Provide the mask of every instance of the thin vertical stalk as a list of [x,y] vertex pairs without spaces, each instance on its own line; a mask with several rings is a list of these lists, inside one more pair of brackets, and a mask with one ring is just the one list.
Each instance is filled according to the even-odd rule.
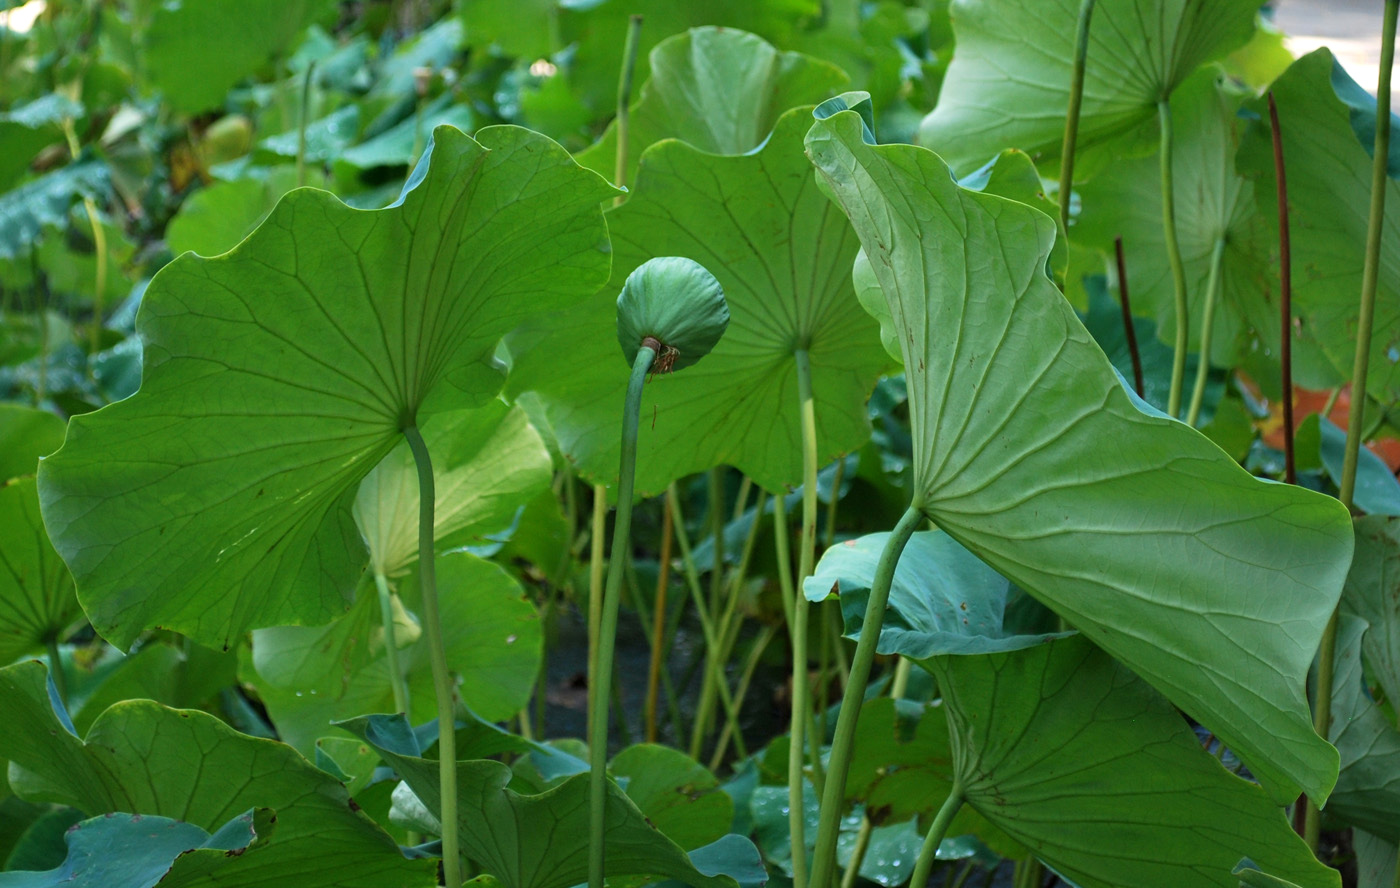
[[306,163],[307,131],[310,115],[310,96],[315,66],[314,59],[307,67],[302,84],[296,160],[296,179],[298,187],[306,186]]
[[[794,888],[805,888],[807,881],[807,859],[805,853],[800,853],[805,847],[803,747],[798,735],[790,736],[788,765],[789,813],[789,829],[791,838],[793,878]],[[785,497],[780,494],[774,499],[775,512],[774,525],[779,584],[785,619],[791,636],[791,627],[795,624],[796,593],[793,583],[788,521]],[[796,690],[799,680],[797,658],[793,655],[793,686],[794,703],[792,711],[791,730],[797,733],[805,724],[796,707]]]
[[1267,95],[1269,109],[1278,206],[1280,265],[1280,311],[1281,315],[1280,346],[1281,380],[1285,463],[1285,482],[1291,484],[1296,484],[1291,334],[1292,327],[1291,244],[1286,175],[1280,123],[1273,93]]
[[[606,486],[598,484],[593,487],[593,506],[590,547],[589,592],[587,621],[588,639],[588,687],[596,687],[599,681],[596,661],[603,601],[604,569],[604,553],[607,510]],[[588,722],[592,724],[592,712],[595,695],[590,693],[588,697]]]
[[1210,356],[1215,313],[1219,298],[1223,257],[1226,242],[1223,235],[1215,241],[1212,253],[1203,310],[1197,371],[1186,419],[1188,425],[1195,427],[1198,421],[1210,368]]
[[964,801],[962,788],[955,778],[951,792],[935,816],[920,851],[910,883],[911,888],[924,888],[927,884],[936,853],[953,819]]
[[836,865],[836,845],[858,718],[875,653],[891,585],[899,558],[911,535],[923,523],[923,514],[918,505],[913,503],[906,511],[888,539],[873,577],[865,616],[842,703],[831,748],[820,810],[821,818],[815,847],[810,884],[815,888],[828,888]]
[[[1339,498],[1350,511],[1353,505],[1359,453],[1364,429],[1364,408],[1367,396],[1367,383],[1384,218],[1391,128],[1391,77],[1400,0],[1387,0],[1385,8],[1380,69],[1377,92],[1377,112],[1371,189],[1371,201],[1352,377],[1351,404]],[[1332,690],[1338,614],[1334,611],[1323,634],[1319,656],[1314,728],[1324,740],[1330,733]],[[1321,830],[1321,819],[1315,803],[1309,798],[1305,819],[1305,841],[1316,852]]]
[[[95,268],[94,273],[93,318],[89,334],[89,355],[97,353],[100,349],[108,268],[108,253],[106,237],[94,199],[85,196],[82,202],[93,235]],[[77,161],[82,150],[72,118],[65,117],[62,127],[72,160]],[[87,371],[91,374],[92,369],[90,364]]]
[[1122,236],[1117,236],[1115,240],[1115,250],[1120,300],[1126,341],[1128,346],[1133,370],[1135,390],[1139,397],[1144,397],[1145,393],[1144,377],[1141,357],[1131,310],[1125,259]]
[[1081,107],[1090,26],[1095,0],[1081,0],[1077,23],[1075,49],[1070,86],[1070,91],[1061,159],[1061,171],[1059,183],[1059,206],[1061,227],[1066,237],[1069,229],[1070,199],[1072,193],[1074,160]]
[[647,742],[654,743],[657,738],[657,728],[656,711],[662,659],[664,650],[670,565],[673,536],[673,517],[670,507],[670,491],[668,490],[663,514],[663,530],[655,598],[655,609],[652,630],[652,647],[648,673],[648,681],[644,711],[645,735]]
[[418,472],[420,505],[419,518],[419,576],[424,619],[424,631],[427,639],[437,706],[439,734],[439,778],[441,799],[440,820],[442,825],[443,865],[445,885],[456,888],[463,882],[459,849],[455,731],[455,689],[447,666],[436,584],[434,540],[435,512],[435,489],[432,465],[428,449],[416,425],[407,425],[403,431],[412,452]]
[[[855,880],[867,852],[870,838],[873,833],[874,825],[867,812],[863,817],[857,837],[856,844],[841,882],[841,888],[853,888]],[[912,661],[902,656],[897,658],[895,671],[889,686],[890,698],[897,701],[903,698],[907,690]],[[923,883],[911,882],[911,888],[922,888],[927,879]]]
[[[617,145],[615,159],[615,184],[619,187],[626,187],[630,131],[630,99],[640,31],[643,20],[642,15],[631,15],[629,21],[625,42],[617,96],[616,118],[617,126]],[[624,198],[620,196],[615,199],[614,205],[620,205]]]
[[[735,693],[735,698],[741,702],[745,696],[752,681],[754,673],[762,655],[776,634],[777,627],[771,624],[764,627],[754,641],[742,671]],[[731,723],[726,723],[710,761],[709,768],[712,772],[718,770],[731,739],[736,740],[736,748],[742,746],[742,727]],[[746,757],[741,751],[740,758]]]
[[825,532],[823,542],[824,550],[832,547],[835,542],[836,521],[841,493],[840,493],[844,478],[846,461],[844,457],[837,460],[832,483],[832,494],[827,508]]
[[378,595],[390,680],[396,712],[408,713],[408,695],[405,679],[399,661],[391,591],[386,577],[383,573],[376,571],[374,577]]
[[[790,730],[789,786],[791,803],[795,798],[795,813],[800,818],[802,810],[802,759],[806,742],[806,728],[811,704],[808,666],[809,604],[803,591],[803,583],[812,571],[814,561],[818,507],[817,496],[817,448],[815,434],[815,411],[811,380],[810,357],[805,347],[794,351],[797,375],[802,435],[803,475],[802,522],[798,556],[799,564],[793,588],[790,628],[792,643],[792,716]],[[794,835],[794,860],[804,856],[804,846],[796,844]],[[794,873],[794,888],[806,888],[805,882],[798,881],[796,867]],[[825,882],[816,882],[817,888],[828,888]],[[811,742],[819,745],[821,739],[813,736]]]
[[638,351],[629,380],[624,406],[617,508],[601,618],[595,677],[600,682],[590,685],[589,696],[598,698],[590,708],[589,742],[590,764],[590,827],[589,888],[602,888],[604,881],[604,837],[606,825],[606,808],[609,699],[606,689],[611,683],[614,665],[614,649],[624,564],[628,557],[633,499],[636,449],[642,388],[657,352],[645,343]]
[[1189,339],[1189,321],[1186,274],[1177,237],[1172,158],[1173,133],[1169,98],[1164,96],[1158,103],[1160,131],[1160,146],[1159,150],[1164,239],[1173,281],[1176,330],[1173,366],[1167,413],[1174,418],[1179,418]]

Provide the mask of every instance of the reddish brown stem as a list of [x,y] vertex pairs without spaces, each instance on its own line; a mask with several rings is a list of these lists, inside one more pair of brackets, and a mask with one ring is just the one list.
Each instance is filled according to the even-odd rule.
[[1139,397],[1144,397],[1144,379],[1141,359],[1131,312],[1122,237],[1115,237],[1115,247],[1121,307],[1126,338],[1132,362],[1135,389]]
[[1296,483],[1294,444],[1293,390],[1291,370],[1291,248],[1286,176],[1280,125],[1275,100],[1271,91],[1268,96],[1274,162],[1276,175],[1279,225],[1281,338],[1280,348],[1285,466],[1285,481],[1290,484]]

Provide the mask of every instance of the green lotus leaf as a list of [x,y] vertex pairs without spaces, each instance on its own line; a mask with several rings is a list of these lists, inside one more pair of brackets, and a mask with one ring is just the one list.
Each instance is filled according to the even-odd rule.
[[618,477],[621,406],[628,377],[617,362],[614,297],[627,275],[650,257],[685,256],[704,264],[721,283],[731,316],[728,331],[702,363],[680,374],[656,377],[643,388],[636,485],[640,494],[655,493],[677,478],[721,463],[736,466],[769,491],[799,483],[802,472],[795,350],[806,347],[810,356],[820,461],[857,448],[870,434],[864,403],[880,372],[890,363],[879,343],[877,326],[852,297],[850,270],[858,244],[840,212],[819,191],[799,147],[809,116],[805,109],[786,113],[762,149],[746,156],[715,156],[674,140],[660,143],[646,152],[632,197],[608,215],[616,257],[612,284],[584,306],[513,335],[508,341],[515,361],[508,387],[512,392],[537,391],[564,452],[587,478],[607,483]]
[[296,187],[297,175],[294,167],[286,165],[272,168],[264,178],[246,178],[214,183],[198,191],[182,203],[179,211],[170,221],[166,230],[166,243],[175,255],[191,250],[204,256],[214,256],[232,249],[264,219],[284,194]]
[[627,276],[617,301],[618,339],[628,366],[633,364],[644,340],[649,337],[658,340],[661,346],[656,365],[660,371],[678,370],[693,364],[709,353],[721,338],[729,323],[729,313],[720,284],[700,263],[681,257],[658,257],[645,262]]
[[[1293,308],[1299,318],[1298,335],[1315,341],[1330,359],[1341,379],[1351,377],[1370,201],[1372,160],[1352,130],[1349,107],[1338,95],[1338,85],[1351,83],[1329,51],[1320,49],[1296,61],[1271,87],[1277,103],[1288,181],[1293,273]],[[1400,217],[1387,213],[1381,240],[1379,286],[1369,359],[1368,394],[1388,404],[1400,398],[1400,303]],[[1274,166],[1267,110],[1260,102],[1249,107],[1263,118],[1247,132],[1238,156],[1239,172],[1254,180],[1260,208],[1276,239],[1277,207],[1273,195]],[[1400,205],[1400,182],[1386,180],[1388,206]]]
[[[1362,446],[1358,451],[1353,494],[1353,507],[1359,511],[1378,516],[1400,516],[1400,482],[1383,459],[1369,448]],[[1320,441],[1317,453],[1328,475],[1340,486],[1344,471],[1347,433],[1329,419],[1319,414],[1315,414]]]
[[288,50],[307,25],[327,10],[326,0],[179,0],[155,5],[141,41],[144,73],[174,109],[190,114],[223,106],[228,89],[255,71],[275,55]]
[[[517,513],[530,501],[549,488],[553,477],[551,460],[540,437],[520,408],[510,408],[498,401],[473,410],[444,412],[424,424],[423,437],[432,455],[435,493],[434,536],[438,551],[447,551],[474,543],[510,527]],[[403,441],[361,482],[354,507],[355,518],[369,550],[371,570],[394,578],[418,560],[418,476],[409,447]]]
[[1325,808],[1326,814],[1393,842],[1400,841],[1400,732],[1368,693],[1362,668],[1363,638],[1373,632],[1362,618],[1343,613],[1338,619],[1338,632],[1333,681],[1333,710],[1329,739],[1341,753],[1341,768],[1336,787]]
[[[253,632],[253,674],[243,673],[255,685],[282,739],[307,755],[330,723],[370,710],[392,711],[394,706],[378,600],[372,588],[363,592],[347,616],[322,627],[274,627]],[[530,699],[541,663],[543,636],[538,611],[523,595],[519,584],[499,566],[464,552],[437,558],[437,578],[447,664],[462,680],[457,693],[465,705],[486,719],[505,719],[518,712]],[[400,649],[398,661],[407,683],[410,716],[419,724],[437,716],[426,640],[419,637],[417,624],[399,610],[395,638]],[[408,608],[420,607],[416,578],[411,576],[399,585]]]
[[[888,609],[881,627],[877,653],[897,654],[916,660],[949,653],[965,654],[1009,650],[1038,643],[1044,638],[1004,633],[1002,624],[1010,583],[943,531],[913,533],[899,560],[889,594]],[[806,598],[819,602],[832,592],[839,594],[847,638],[859,638],[876,566],[890,534],[884,531],[849,540],[824,552],[813,575],[804,581]]]
[[1383,516],[1366,516],[1355,519],[1356,548],[1341,602],[1342,611],[1362,618],[1370,627],[1362,640],[1362,650],[1369,673],[1384,691],[1386,700],[1400,701],[1400,593],[1400,532],[1400,519]]
[[40,240],[45,226],[66,223],[70,209],[78,199],[106,191],[110,185],[110,174],[106,164],[93,160],[82,160],[38,177],[0,195],[0,261],[24,255]]
[[[784,111],[799,105],[815,104],[849,85],[845,73],[830,63],[797,52],[780,52],[760,37],[730,27],[697,27],[659,42],[650,53],[650,76],[630,110],[627,182],[634,182],[643,149],[665,138],[677,138],[703,151],[716,154],[742,154],[760,146]],[[575,155],[579,163],[611,179],[615,173],[616,128],[614,121],[595,145]],[[652,25],[645,23],[643,33]]]
[[223,876],[220,865],[262,844],[277,820],[271,811],[262,809],[237,816],[212,836],[196,825],[165,817],[122,814],[100,816],[76,823],[66,832],[67,857],[63,864],[48,872],[9,871],[0,874],[0,888],[154,888],[158,885],[167,888],[195,884],[207,876],[216,881]]
[[63,443],[65,422],[52,412],[12,403],[2,403],[0,407],[0,481],[36,473],[39,459],[52,453]]
[[[1057,158],[1062,147],[1080,0],[954,0],[950,8],[957,48],[942,85],[939,103],[920,126],[919,143],[938,152],[962,176],[1006,148],[1019,148],[1035,157]],[[1078,137],[1079,163],[1087,169],[1128,153],[1141,153],[1158,139],[1155,123],[1160,98],[1169,97],[1197,68],[1244,44],[1253,33],[1258,4],[1250,0],[1105,0],[1095,7],[1089,36]]]
[[210,260],[186,253],[160,271],[145,294],[137,329],[145,345],[144,378],[136,396],[71,421],[67,442],[40,470],[46,524],[78,582],[79,596],[97,630],[122,648],[152,625],[175,629],[205,644],[230,646],[247,628],[322,622],[343,614],[366,557],[351,511],[361,481],[400,440],[402,429],[443,409],[477,406],[493,397],[501,381],[485,364],[503,333],[535,315],[555,313],[593,291],[606,279],[610,255],[599,203],[614,190],[544,137],[513,127],[484,128],[475,141],[446,126],[438,130],[400,200],[383,210],[351,210],[328,193],[304,188],[287,195],[259,228],[231,252]]
[[[579,773],[543,793],[525,796],[508,789],[512,771],[497,761],[458,761],[458,826],[463,853],[508,888],[567,888],[587,879],[588,835],[588,776]],[[649,823],[637,806],[614,782],[608,781],[605,871],[610,878],[638,875],[672,878],[698,888],[736,888],[738,877],[762,868],[749,840],[731,835],[696,851],[696,859]],[[439,817],[438,761],[421,758],[414,735],[402,716],[373,716],[356,718],[340,725],[373,746],[403,779],[433,818]],[[726,868],[718,871],[703,864],[718,859]]]
[[938,658],[934,663],[952,740],[953,766],[967,803],[1080,888],[1215,886],[1234,888],[1233,868],[1244,855],[1307,886],[1339,888],[1340,874],[1316,860],[1263,789],[1228,772],[1200,744],[1170,702],[1083,637],[1075,636],[1008,653]]
[[0,758],[10,759],[9,785],[23,798],[71,805],[91,815],[116,812],[140,813],[180,819],[204,830],[218,830],[233,813],[262,806],[276,811],[277,828],[257,852],[227,859],[221,881],[242,886],[298,885],[349,888],[380,888],[387,884],[421,884],[435,872],[432,861],[405,859],[389,835],[353,806],[343,786],[282,743],[241,735],[214,717],[200,711],[170,709],[150,701],[126,701],[112,707],[96,720],[83,741],[73,734],[51,704],[44,665],[31,661],[0,669],[0,706],[6,714],[7,730],[0,734]]
[[[1217,366],[1235,366],[1253,353],[1274,355],[1267,364],[1277,366],[1279,323],[1276,235],[1271,234],[1257,205],[1274,200],[1274,180],[1247,181],[1235,172],[1235,156],[1242,124],[1237,115],[1241,102],[1221,89],[1215,70],[1202,70],[1178,87],[1172,102],[1174,141],[1172,156],[1177,231],[1189,295],[1189,349],[1199,351],[1204,324],[1202,315],[1216,243],[1223,242],[1210,359]],[[1160,341],[1173,344],[1176,330],[1174,289],[1164,241],[1158,159],[1153,156],[1118,160],[1078,190],[1082,208],[1072,233],[1076,240],[1113,256],[1115,237],[1121,236],[1134,312],[1155,318]],[[1294,377],[1300,385],[1319,387],[1334,385],[1335,372],[1306,326],[1293,335]]]
[[0,190],[7,190],[24,175],[37,154],[47,146],[63,139],[61,125],[64,118],[80,118],[84,113],[83,106],[62,93],[52,92],[21,104],[17,104],[0,114],[0,143],[7,147],[0,159]]
[[9,663],[21,656],[39,651],[50,641],[60,640],[65,630],[83,615],[74,591],[73,579],[44,532],[34,477],[22,477],[0,484],[0,663]]
[[1357,888],[1392,888],[1397,868],[1400,862],[1396,843],[1387,841],[1360,829],[1353,829],[1352,838],[1357,860]]
[[901,332],[913,438],[913,501],[937,526],[1008,579],[1055,610],[1225,740],[1282,803],[1303,786],[1314,798],[1324,799],[1336,775],[1336,753],[1313,732],[1303,685],[1322,631],[1338,598],[1353,549],[1349,517],[1335,500],[1301,489],[1257,480],[1201,435],[1133,398],[1044,271],[1056,225],[1037,209],[959,188],[938,156],[913,146],[871,146],[862,141],[860,117],[845,111],[812,126],[808,154],[853,222]]
[[[788,46],[805,21],[821,15],[823,6],[816,0],[774,0],[760,4],[745,0],[601,0],[595,3],[560,3],[558,37],[560,46],[577,45],[568,67],[567,79],[576,100],[595,115],[610,115],[615,104],[629,15],[640,14],[644,22],[638,41],[634,83],[645,83],[650,74],[650,51],[664,39],[696,27],[711,25],[749,32],[779,46]],[[743,100],[738,93],[739,82],[732,82],[728,91],[730,103]]]
[[711,772],[681,751],[656,744],[637,744],[623,749],[609,762],[609,771],[620,780],[626,780],[626,794],[653,826],[683,848],[694,849],[713,843],[728,833],[733,817],[734,802],[729,795],[719,789],[719,783]]

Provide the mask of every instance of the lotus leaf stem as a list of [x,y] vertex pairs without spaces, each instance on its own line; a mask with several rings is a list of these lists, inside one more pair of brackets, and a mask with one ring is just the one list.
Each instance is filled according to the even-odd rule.
[[1074,57],[1072,69],[1066,123],[1062,149],[1059,185],[1059,210],[1062,236],[1068,237],[1070,209],[1070,198],[1072,194],[1074,162],[1084,83],[1090,25],[1096,0],[1082,0],[1078,14]]
[[1202,317],[1202,324],[1197,371],[1186,419],[1188,425],[1195,427],[1198,421],[1209,375],[1211,346],[1215,312],[1219,301],[1223,257],[1226,241],[1223,235],[1216,239],[1212,252]]
[[1179,418],[1189,340],[1189,321],[1186,273],[1178,240],[1176,226],[1172,152],[1173,133],[1169,98],[1164,96],[1158,103],[1160,130],[1160,146],[1159,151],[1164,239],[1173,282],[1176,331],[1174,345],[1174,355],[1167,413],[1174,418]]
[[398,656],[392,595],[386,576],[377,570],[374,575],[380,608],[387,662],[390,674],[390,680],[396,712],[408,713],[408,696],[405,680]]
[[1267,97],[1269,109],[1278,206],[1280,266],[1280,347],[1281,385],[1285,462],[1285,482],[1291,484],[1296,484],[1296,465],[1295,456],[1291,334],[1292,330],[1291,244],[1286,175],[1281,130],[1275,99],[1271,91]]
[[964,800],[963,789],[956,780],[949,795],[935,816],[920,851],[910,885],[919,888],[927,884],[936,853],[954,817],[960,809]]

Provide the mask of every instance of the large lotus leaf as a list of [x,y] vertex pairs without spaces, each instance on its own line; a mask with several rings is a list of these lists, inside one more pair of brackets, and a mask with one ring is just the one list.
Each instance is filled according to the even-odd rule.
[[595,290],[606,277],[610,255],[598,201],[614,190],[542,136],[514,127],[484,128],[475,141],[446,126],[438,130],[400,201],[382,210],[352,210],[326,192],[302,188],[286,196],[263,224],[234,250],[211,260],[187,253],[162,269],[145,294],[137,329],[145,345],[144,377],[137,395],[71,422],[67,442],[41,469],[45,522],[77,580],[80,599],[98,631],[122,648],[154,624],[175,629],[203,643],[228,646],[249,627],[323,622],[342,613],[366,558],[351,512],[360,481],[399,442],[405,425],[439,410],[482,403],[496,392],[500,378],[482,365],[504,332],[536,314],[555,313]]
[[1268,870],[1286,873],[1303,886],[1340,886],[1340,874],[1317,861],[1290,827],[1282,811],[1261,787],[1232,775],[1199,745],[1195,735],[1167,700],[1080,635],[1009,653],[940,658],[935,665],[951,732],[954,768],[967,803],[1080,888],[1236,885],[1231,869],[1246,855]]
[[52,412],[12,403],[2,403],[0,407],[0,482],[19,476],[36,474],[39,459],[57,450],[63,441],[65,422]]
[[[577,774],[541,794],[521,795],[508,788],[512,770],[497,761],[458,761],[458,827],[463,853],[508,888],[567,888],[587,880],[588,837],[588,775]],[[756,851],[747,839],[731,835],[698,851],[694,862],[682,848],[651,825],[631,799],[610,780],[606,799],[605,864],[608,877],[643,875],[668,877],[698,888],[736,888],[735,875],[702,867],[700,851],[712,853],[732,844],[746,849],[736,857],[749,868],[758,863]],[[376,748],[419,798],[433,817],[441,816],[437,761],[421,758],[411,730],[402,717],[370,716],[351,720],[341,725]]]
[[[435,493],[435,541],[439,550],[447,551],[509,528],[518,512],[535,496],[549,488],[553,475],[548,450],[522,410],[496,401],[474,410],[444,412],[426,422],[422,433],[432,456]],[[369,547],[371,569],[390,577],[400,573],[418,559],[418,474],[407,442],[400,443],[361,483],[355,505],[355,519]]]
[[[1011,584],[942,530],[913,533],[897,564],[876,651],[882,654],[899,654],[917,661],[949,653],[963,654],[1015,649],[1039,642],[1041,637],[1004,634],[1002,621]],[[813,575],[805,580],[804,591],[810,601],[820,601],[833,593],[839,594],[848,637],[858,638],[875,570],[890,533],[884,531],[847,541],[825,551]]]
[[563,451],[592,479],[611,482],[618,474],[621,408],[628,376],[615,339],[615,297],[628,273],[651,257],[674,255],[696,259],[719,279],[732,317],[724,336],[705,360],[679,373],[653,378],[643,390],[635,485],[641,494],[655,493],[677,478],[721,463],[736,466],[769,491],[800,482],[802,469],[795,350],[806,346],[810,355],[820,461],[857,448],[870,434],[864,403],[887,360],[875,324],[853,297],[850,272],[858,242],[839,211],[820,193],[799,146],[811,115],[797,108],[783,116],[762,150],[746,156],[715,156],[676,141],[661,142],[646,153],[632,198],[608,215],[616,257],[611,285],[582,307],[511,338],[515,362],[509,385],[513,391],[538,391]]
[[[1288,181],[1295,313],[1301,318],[1301,334],[1317,342],[1340,373],[1349,378],[1353,363],[1370,201],[1372,160],[1352,131],[1348,105],[1338,97],[1337,88],[1352,83],[1327,49],[1320,49],[1296,61],[1271,87],[1277,103]],[[1379,282],[1368,376],[1369,394],[1388,404],[1400,399],[1400,302],[1400,215],[1387,212],[1381,243]],[[1274,167],[1268,123],[1253,125],[1241,145],[1238,162],[1241,173],[1254,179],[1261,211],[1276,233],[1277,209],[1273,196]],[[1387,207],[1400,206],[1400,182],[1387,179]],[[1254,109],[1267,121],[1267,111],[1260,102]]]
[[[253,680],[283,740],[307,754],[331,722],[372,710],[393,711],[394,705],[377,596],[370,588],[345,617],[323,627],[280,627],[258,630],[253,633]],[[463,678],[457,692],[467,707],[488,719],[506,719],[528,704],[540,666],[543,644],[540,620],[535,606],[523,597],[519,584],[500,566],[465,553],[437,558],[437,579],[448,668]],[[409,618],[401,613],[395,641],[402,647],[398,659],[409,691],[409,716],[420,724],[437,716],[426,638],[419,638],[417,624],[402,625]],[[418,607],[417,583],[411,578],[404,582],[408,607]]]
[[326,0],[178,0],[154,5],[154,11],[141,40],[144,73],[174,109],[189,114],[223,106],[228,89],[278,54],[288,50],[304,28],[327,8]]
[[74,651],[74,675],[70,677],[66,701],[76,733],[83,735],[107,708],[128,699],[148,699],[177,709],[200,708],[219,713],[220,691],[237,685],[235,653],[215,651],[179,637],[163,641],[148,641],[132,654],[124,654],[109,646],[103,646],[94,662],[89,660],[92,652]]
[[0,888],[153,888],[158,885],[170,888],[195,884],[210,875],[215,883],[226,874],[219,872],[222,865],[261,845],[276,820],[271,811],[250,811],[236,817],[213,835],[195,825],[165,817],[124,814],[111,814],[78,822],[64,834],[68,855],[61,866],[46,872],[11,871],[0,874]]
[[717,841],[729,832],[734,812],[734,800],[719,787],[718,781],[710,771],[681,751],[656,744],[638,744],[626,748],[613,757],[609,765],[610,772],[626,783],[626,794],[639,808],[651,824],[683,848],[694,849]]
[[[1190,349],[1198,352],[1204,327],[1202,314],[1216,242],[1223,239],[1211,352],[1212,364],[1233,367],[1250,349],[1277,355],[1279,346],[1277,263],[1271,251],[1276,242],[1256,207],[1256,186],[1264,189],[1258,200],[1273,200],[1273,181],[1249,182],[1235,172],[1235,157],[1241,123],[1236,115],[1241,102],[1220,89],[1216,70],[1201,70],[1180,86],[1171,102],[1175,142],[1172,150],[1176,229],[1188,283]],[[1115,237],[1122,236],[1132,304],[1137,314],[1155,317],[1160,340],[1173,344],[1176,326],[1173,282],[1164,240],[1158,158],[1148,157],[1121,159],[1079,188],[1081,211],[1072,232],[1076,240],[1112,256]],[[1294,334],[1294,377],[1302,384],[1320,388],[1335,374],[1306,327]]]
[[1356,547],[1341,604],[1342,610],[1362,618],[1371,626],[1362,640],[1362,651],[1369,673],[1384,691],[1386,699],[1400,705],[1400,519],[1383,516],[1366,516],[1355,519]]
[[[940,153],[961,175],[1008,147],[1020,148],[1033,156],[1058,157],[1062,145],[1080,0],[954,0],[951,9],[957,48],[942,85],[939,104],[920,126],[919,143]],[[1158,100],[1169,95],[1198,67],[1244,44],[1253,32],[1259,4],[1251,0],[1101,0],[1094,10],[1088,45],[1078,140],[1079,152],[1119,155],[1156,139],[1155,119]]]
[[205,256],[214,256],[233,248],[263,220],[281,197],[297,185],[297,175],[294,166],[284,165],[272,168],[263,178],[247,178],[216,182],[198,191],[182,203],[179,211],[167,225],[165,237],[171,252],[177,255],[186,251],[192,251]]
[[901,334],[913,435],[913,500],[941,529],[1136,671],[1237,750],[1280,802],[1301,788],[1323,799],[1335,778],[1337,755],[1312,729],[1303,687],[1321,632],[1338,598],[1352,552],[1350,518],[1337,501],[1303,489],[1256,480],[1202,435],[1134,400],[1044,271],[1056,226],[1046,215],[1023,205],[959,189],[936,154],[911,146],[864,144],[858,115],[845,112],[816,123],[808,137],[809,154],[857,229]]
[[29,661],[0,670],[0,707],[6,714],[6,730],[0,733],[0,758],[10,759],[9,785],[23,798],[71,805],[89,814],[128,812],[176,818],[210,831],[219,828],[232,816],[251,807],[273,808],[277,818],[276,831],[259,851],[230,860],[224,880],[242,886],[298,885],[379,888],[387,884],[420,884],[434,872],[431,861],[405,859],[389,835],[353,806],[343,786],[282,743],[242,735],[212,716],[199,711],[170,709],[150,701],[127,701],[109,708],[92,726],[83,741],[70,732],[53,708],[42,663]]
[[639,35],[634,83],[644,83],[650,74],[649,58],[652,48],[664,39],[696,26],[715,25],[751,32],[778,46],[787,46],[806,20],[821,15],[823,5],[815,0],[774,0],[760,4],[747,0],[602,0],[591,3],[560,3],[558,35],[561,45],[577,44],[568,66],[568,82],[582,104],[595,114],[610,114],[615,100],[629,16],[640,13],[644,22]]
[[41,518],[35,478],[25,477],[0,484],[0,663],[9,663],[23,655],[40,650],[48,641],[59,639],[65,629],[82,615],[74,590],[73,579],[47,537]]
[[[651,75],[630,112],[628,182],[634,181],[643,149],[665,138],[677,138],[703,151],[718,154],[742,154],[762,144],[782,113],[798,105],[814,105],[845,89],[849,80],[839,67],[797,52],[780,52],[760,37],[727,27],[701,27],[671,37],[656,46],[650,54]],[[579,163],[611,179],[615,172],[616,122],[612,123],[598,142],[576,156]]]
[[1400,856],[1395,842],[1390,842],[1357,828],[1352,834],[1357,860],[1357,888],[1393,888],[1396,874],[1400,871]]
[[[1319,49],[1294,63],[1272,86],[1288,170],[1288,200],[1294,268],[1294,307],[1304,333],[1317,341],[1339,372],[1350,377],[1357,341],[1357,325],[1371,193],[1371,157],[1351,130],[1351,108],[1337,93],[1358,89],[1327,49]],[[1389,404],[1400,399],[1400,269],[1400,218],[1388,211],[1380,240],[1380,272],[1368,378],[1369,394]],[[1255,125],[1247,133],[1239,152],[1239,170],[1260,182],[1274,181],[1274,157],[1267,125]],[[1400,205],[1400,182],[1386,179],[1386,206]],[[1277,231],[1278,209],[1268,199],[1260,205]]]
[[1368,693],[1362,666],[1363,636],[1373,632],[1362,618],[1344,614],[1339,617],[1333,686],[1333,711],[1329,738],[1341,753],[1341,768],[1336,787],[1326,806],[1326,813],[1391,841],[1400,840],[1400,732]]

